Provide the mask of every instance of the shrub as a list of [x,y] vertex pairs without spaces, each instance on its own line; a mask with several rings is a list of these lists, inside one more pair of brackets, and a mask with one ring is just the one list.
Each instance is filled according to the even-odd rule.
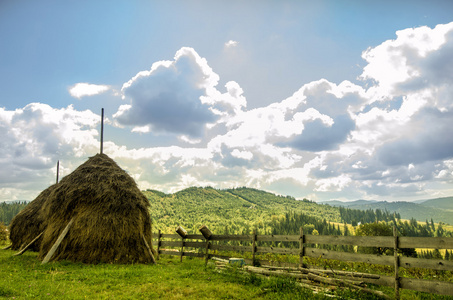
[[0,223],[0,243],[3,243],[7,241],[8,237],[8,230],[6,226],[2,223]]

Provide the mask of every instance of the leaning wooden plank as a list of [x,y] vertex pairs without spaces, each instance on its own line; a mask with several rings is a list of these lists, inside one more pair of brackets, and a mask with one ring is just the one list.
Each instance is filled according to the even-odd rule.
[[147,243],[146,239],[142,233],[142,238],[148,251],[151,258],[153,264],[156,264],[156,261],[152,252],[151,248],[149,246],[148,241]]
[[18,252],[19,253],[13,254],[16,256],[23,254],[27,249],[28,251],[28,248],[32,245],[41,237],[44,232],[41,232],[38,236],[34,238],[31,242]]
[[3,248],[1,249],[3,250],[7,250],[11,248],[12,246],[12,244],[11,244]]
[[47,254],[44,259],[43,258],[42,264],[45,264],[50,261],[50,260],[58,248],[64,238],[68,232],[70,227],[72,224],[74,220],[74,218],[72,218],[64,229],[59,236],[57,240]]
[[381,292],[359,286],[357,283],[347,279],[328,278],[324,277],[311,273],[305,274],[301,274],[289,273],[281,271],[271,271],[256,267],[248,266],[243,266],[247,271],[265,275],[269,275],[286,277],[301,278],[307,278],[314,281],[322,283],[335,285],[338,286],[345,286],[369,293],[374,294],[386,299],[390,299],[390,297],[385,294]]

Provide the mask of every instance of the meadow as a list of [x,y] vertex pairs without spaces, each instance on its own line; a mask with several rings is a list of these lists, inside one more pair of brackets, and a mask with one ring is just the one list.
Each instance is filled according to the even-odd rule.
[[[14,251],[8,250],[0,250],[0,298],[7,299],[148,299],[152,298],[163,299],[331,299],[330,297],[315,294],[311,291],[299,287],[295,281],[289,279],[275,278],[268,279],[242,274],[233,269],[224,273],[218,273],[211,263],[206,268],[202,259],[185,259],[181,263],[178,257],[165,256],[160,259],[156,265],[133,264],[129,265],[107,264],[90,264],[74,263],[66,261],[56,262],[43,265],[37,258],[37,253],[27,252],[20,256],[13,256]],[[341,299],[351,298],[360,299],[377,299],[367,295],[363,295],[347,291],[332,292]]]
[[[284,278],[265,278],[252,274],[245,274],[234,268],[221,272],[215,269],[214,264],[210,263],[205,267],[204,260],[196,258],[185,258],[181,263],[179,257],[169,256],[162,256],[156,265],[134,264],[127,265],[111,264],[85,264],[66,261],[54,262],[43,265],[37,258],[37,253],[28,251],[20,256],[14,256],[15,251],[7,250],[0,250],[0,299],[7,299],[170,299],[333,299],[381,299],[377,296],[347,289],[330,289],[326,285],[326,291],[321,293],[314,293],[310,290],[300,287],[295,280]],[[401,295],[401,299],[453,299],[449,297],[404,290]],[[373,286],[392,297],[392,289],[383,287]]]

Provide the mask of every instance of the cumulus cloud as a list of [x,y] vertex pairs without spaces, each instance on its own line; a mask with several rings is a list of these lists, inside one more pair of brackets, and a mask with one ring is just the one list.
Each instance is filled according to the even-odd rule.
[[[450,24],[432,29],[422,27],[398,32],[396,40],[386,41],[374,48],[367,49],[362,56],[368,63],[361,78],[369,83],[365,87],[346,81],[336,84],[323,79],[305,84],[290,97],[265,107],[247,110],[242,88],[235,82],[226,83],[226,92],[222,93],[216,89],[216,84],[203,91],[198,99],[218,118],[215,122],[225,124],[222,132],[218,127],[215,135],[202,136],[184,135],[186,141],[194,140],[206,146],[196,150],[210,155],[189,162],[180,157],[173,157],[164,164],[169,170],[182,165],[193,178],[219,186],[248,185],[259,188],[268,188],[284,193],[283,188],[295,191],[301,196],[309,195],[314,198],[336,197],[339,193],[352,197],[365,198],[410,195],[421,195],[433,189],[433,180],[444,183],[452,180],[451,154],[452,142],[447,132],[451,125],[451,95],[451,79],[443,68],[434,68],[441,61],[450,61],[449,55],[452,42]],[[400,65],[390,63],[394,60],[401,61]],[[143,178],[152,178],[143,171]],[[168,66],[175,64],[176,60],[168,62]],[[183,179],[175,174],[180,183]],[[213,127],[204,126],[205,131]]]
[[230,82],[226,84],[227,92],[223,95],[216,88],[220,77],[213,71],[204,58],[200,57],[194,49],[185,47],[178,50],[173,61],[162,61],[154,63],[149,71],[141,71],[129,81],[123,85],[122,91],[124,98],[129,100],[130,104],[122,105],[114,116],[119,123],[123,125],[137,126],[141,128],[148,125],[151,131],[184,135],[194,138],[201,137],[208,124],[215,123],[224,112],[225,107],[232,110],[236,113],[245,105],[245,99],[242,95],[242,90],[236,82]]
[[95,154],[98,148],[98,143],[96,139],[98,133],[96,127],[99,123],[99,116],[89,111],[77,111],[71,106],[60,109],[53,108],[46,104],[38,103],[32,103],[22,108],[11,111],[0,108],[0,138],[2,142],[0,146],[0,193],[10,190],[31,189],[28,193],[18,193],[21,197],[30,196],[24,199],[31,200],[30,195],[45,187],[55,179],[55,173],[54,169],[58,159],[62,161],[62,174],[75,163],[87,157],[88,153]]
[[77,83],[69,88],[69,92],[72,97],[79,99],[86,96],[91,96],[103,93],[109,90],[111,88],[107,85],[99,85],[87,83]]
[[[104,143],[104,151],[113,158],[135,178],[142,189],[151,188],[171,192],[193,185],[226,188],[244,185],[312,199],[389,199],[451,195],[453,179],[453,139],[450,134],[453,117],[453,82],[451,66],[453,43],[453,23],[432,28],[424,27],[401,30],[396,33],[396,38],[364,51],[363,57],[367,63],[357,84],[345,80],[338,84],[322,79],[304,84],[290,97],[263,107],[248,110],[244,90],[236,81],[228,81],[223,88],[217,86],[220,78],[193,48],[181,48],[172,60],[153,63],[150,70],[140,72],[123,85],[122,92],[125,102],[114,115],[115,122],[143,137],[151,133],[171,136],[177,145],[133,149],[111,141]],[[0,109],[0,165],[0,198],[27,187],[22,183],[33,177],[53,178],[52,169],[57,157],[64,156],[76,167],[76,161],[97,152],[97,125],[100,117],[88,111],[78,112],[72,106],[57,110],[45,104],[34,103],[13,111]]]

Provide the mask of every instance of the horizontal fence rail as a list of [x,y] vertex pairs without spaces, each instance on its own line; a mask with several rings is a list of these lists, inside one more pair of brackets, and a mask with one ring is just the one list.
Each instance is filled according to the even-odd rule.
[[[205,258],[207,263],[210,258],[216,256],[223,257],[219,253],[223,251],[248,252],[252,254],[252,260],[245,260],[252,265],[256,260],[256,254],[274,254],[299,256],[299,268],[307,268],[303,262],[303,257],[322,259],[367,263],[394,267],[394,276],[386,276],[370,274],[366,277],[361,276],[360,280],[367,283],[395,287],[395,297],[399,299],[399,289],[406,289],[443,295],[453,295],[453,282],[428,280],[402,277],[399,274],[399,268],[420,268],[441,271],[453,271],[453,261],[438,259],[428,259],[408,257],[398,254],[402,249],[409,248],[442,249],[453,249],[453,238],[435,237],[398,237],[395,230],[394,236],[338,236],[316,235],[304,235],[302,229],[300,235],[213,235],[207,227],[203,226],[200,230],[203,234],[188,234],[182,227],[177,227],[178,234],[163,234],[159,231],[153,234],[153,246],[157,249],[158,255],[171,255],[180,256],[181,261],[184,256]],[[319,248],[318,245],[340,245],[356,247],[377,247],[393,249],[395,255],[383,255],[336,251]],[[285,247],[285,245],[292,245],[292,247]]]

